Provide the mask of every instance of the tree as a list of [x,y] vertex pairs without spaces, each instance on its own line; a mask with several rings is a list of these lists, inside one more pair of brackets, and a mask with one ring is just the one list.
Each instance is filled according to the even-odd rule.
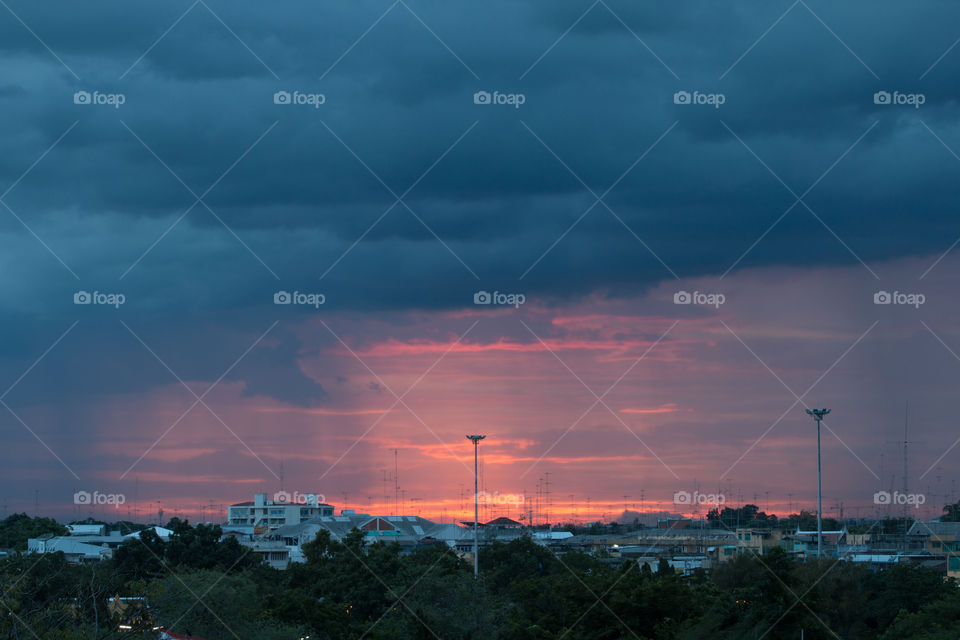
[[170,631],[199,636],[209,640],[234,640],[238,637],[262,640],[277,640],[303,637],[309,633],[306,629],[270,617],[264,606],[264,592],[251,576],[244,574],[224,574],[216,571],[200,570],[169,575],[153,583],[148,593],[151,612],[158,624]]
[[27,549],[27,539],[35,538],[48,533],[58,536],[68,535],[69,530],[52,519],[40,517],[32,518],[25,513],[20,513],[9,516],[0,522],[0,548],[11,548],[22,551]]
[[943,507],[943,516],[939,519],[943,522],[960,522],[960,502],[952,504],[948,504]]

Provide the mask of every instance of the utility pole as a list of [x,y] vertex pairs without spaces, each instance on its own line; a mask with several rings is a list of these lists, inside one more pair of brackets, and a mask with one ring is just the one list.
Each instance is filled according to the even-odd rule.
[[807,409],[806,413],[814,417],[817,425],[817,520],[817,558],[819,561],[822,557],[822,496],[821,473],[821,445],[820,430],[821,422],[824,416],[830,413],[830,409],[824,408],[818,409]]
[[478,446],[480,440],[485,439],[486,435],[468,435],[465,437],[473,442],[475,449],[475,476],[474,505],[475,509],[474,520],[473,552],[474,558],[474,569],[475,579],[477,579],[479,571],[478,556]]

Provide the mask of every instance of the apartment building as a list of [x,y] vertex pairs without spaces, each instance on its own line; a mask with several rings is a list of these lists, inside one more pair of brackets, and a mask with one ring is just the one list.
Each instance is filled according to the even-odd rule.
[[254,495],[254,500],[228,506],[228,526],[254,526],[256,533],[266,533],[282,526],[298,524],[321,516],[334,516],[334,506],[322,502],[321,494],[281,491],[274,494],[272,499],[268,499],[268,493],[259,493]]

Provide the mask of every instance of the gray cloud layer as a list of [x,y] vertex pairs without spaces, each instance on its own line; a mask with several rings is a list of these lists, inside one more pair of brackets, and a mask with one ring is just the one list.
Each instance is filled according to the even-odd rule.
[[[476,288],[523,290],[531,298],[562,300],[598,289],[636,293],[664,279],[723,272],[732,266],[868,263],[945,251],[960,232],[951,207],[960,170],[956,83],[960,54],[951,50],[960,8],[944,3],[776,3],[768,5],[495,2],[478,5],[371,2],[210,2],[203,3],[13,2],[0,15],[0,137],[0,192],[19,220],[0,207],[0,320],[9,339],[1,343],[11,381],[78,316],[70,298],[77,289],[126,292],[125,320],[169,347],[180,376],[213,379],[272,322],[276,289],[325,292],[329,310],[439,308],[468,304]],[[90,360],[89,349],[109,349],[111,365],[63,384],[64,392],[159,384],[170,377],[109,315],[82,308],[84,342],[56,357]],[[299,342],[279,327],[276,345],[235,373],[256,391],[301,404],[321,402],[326,391],[307,380],[294,364]],[[523,106],[475,105],[472,94],[481,90],[525,94]],[[319,107],[273,104],[275,91],[323,93],[327,101]],[[78,90],[124,94],[122,107],[73,104]],[[925,94],[922,107],[874,104],[875,91]],[[725,94],[722,107],[674,104],[676,91]],[[54,375],[32,392],[25,381],[22,398],[40,398]],[[813,184],[804,201],[771,226]]]

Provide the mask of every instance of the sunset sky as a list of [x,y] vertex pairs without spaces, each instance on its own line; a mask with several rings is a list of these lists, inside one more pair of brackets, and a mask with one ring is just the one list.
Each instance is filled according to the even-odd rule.
[[[804,408],[831,407],[823,432],[824,515],[875,515],[874,492],[902,488],[904,412],[909,401],[909,491],[925,495],[924,517],[959,499],[956,394],[960,377],[960,218],[955,214],[960,171],[959,7],[939,6],[935,15],[897,2],[681,3],[631,3],[618,0],[452,4],[422,0],[264,3],[191,0],[157,3],[4,0],[0,5],[0,423],[3,509],[58,516],[151,519],[156,513],[219,520],[221,506],[284,489],[320,493],[336,507],[393,513],[395,453],[405,511],[447,521],[472,511],[473,451],[464,434],[481,433],[482,489],[508,504],[486,512],[518,518],[532,508],[549,472],[552,519],[612,519],[627,510],[704,515],[673,500],[678,490],[723,495],[728,505],[751,502],[778,513],[816,506],[816,429]],[[119,509],[74,505],[77,491],[125,496]],[[323,304],[275,304],[277,293],[322,294]],[[476,304],[478,291],[521,296],[522,304]]]

